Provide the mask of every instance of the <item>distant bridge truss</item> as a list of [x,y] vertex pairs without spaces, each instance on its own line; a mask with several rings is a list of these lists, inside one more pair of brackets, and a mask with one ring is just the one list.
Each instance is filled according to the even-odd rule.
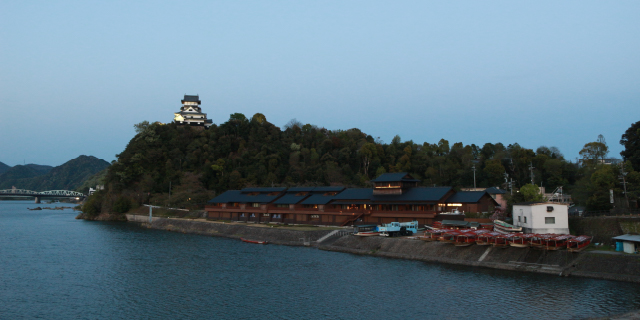
[[54,190],[39,192],[29,190],[19,189],[7,189],[5,190],[0,190],[0,196],[12,196],[45,197],[85,197],[85,195],[79,192],[66,190]]

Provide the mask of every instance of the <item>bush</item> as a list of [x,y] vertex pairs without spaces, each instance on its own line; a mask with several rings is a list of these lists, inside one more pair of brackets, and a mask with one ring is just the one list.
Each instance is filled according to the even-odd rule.
[[124,213],[128,212],[131,208],[131,202],[127,197],[121,196],[117,198],[112,207],[112,210],[117,213]]

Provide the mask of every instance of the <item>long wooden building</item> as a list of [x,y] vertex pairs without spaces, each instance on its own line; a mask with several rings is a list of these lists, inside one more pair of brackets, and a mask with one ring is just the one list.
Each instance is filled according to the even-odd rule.
[[235,221],[270,222],[297,224],[331,225],[379,224],[397,221],[401,222],[417,220],[421,224],[430,224],[438,220],[464,219],[463,215],[446,214],[456,210],[462,212],[487,212],[499,204],[485,191],[456,191],[450,187],[418,187],[419,181],[407,173],[387,173],[373,180],[373,188],[317,187],[271,188],[247,188],[240,190],[230,190],[212,199],[205,207],[209,218]]

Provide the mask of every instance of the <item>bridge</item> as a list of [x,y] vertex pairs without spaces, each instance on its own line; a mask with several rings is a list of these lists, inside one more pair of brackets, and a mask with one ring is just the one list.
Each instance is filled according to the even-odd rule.
[[38,192],[29,190],[19,189],[9,189],[5,190],[0,190],[0,197],[35,197],[35,203],[40,203],[41,198],[83,198],[86,196],[82,193],[73,191],[65,190],[55,190]]

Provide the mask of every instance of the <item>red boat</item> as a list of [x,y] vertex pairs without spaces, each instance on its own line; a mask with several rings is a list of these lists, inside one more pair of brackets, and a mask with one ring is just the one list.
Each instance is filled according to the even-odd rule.
[[242,238],[241,239],[240,237],[241,241],[249,243],[258,244],[268,244],[268,241],[264,240],[265,241],[250,240]]
[[568,240],[567,243],[567,250],[571,252],[579,252],[583,250],[588,247],[591,242],[592,238],[591,236],[583,236],[576,237]]
[[431,230],[426,230],[423,238],[422,239],[426,241],[438,241],[441,236],[445,233],[454,230],[444,229],[435,229]]
[[490,245],[494,243],[495,243],[495,237],[501,235],[501,233],[495,232],[489,232],[485,233],[479,234],[476,240],[476,244],[479,245]]
[[453,242],[455,246],[468,246],[473,245],[476,241],[477,236],[478,235],[473,232],[463,232],[463,233],[456,236],[454,242]]
[[510,240],[515,234],[503,234],[495,237],[495,240],[493,244],[492,243],[493,247],[501,248],[505,248],[510,246],[509,242]]
[[567,241],[575,237],[568,235],[559,235],[554,237],[546,239],[544,241],[546,250],[559,250],[563,249],[567,247]]
[[531,246],[530,245],[530,240],[538,235],[534,234],[515,234],[509,241],[510,246],[515,247],[523,248]]
[[453,230],[451,231],[445,232],[439,239],[439,241],[448,243],[452,243],[455,242],[455,238],[459,235],[463,233],[457,230]]
[[548,239],[556,236],[558,235],[552,234],[535,234],[535,236],[529,239],[530,246],[534,248],[544,248],[546,239]]

